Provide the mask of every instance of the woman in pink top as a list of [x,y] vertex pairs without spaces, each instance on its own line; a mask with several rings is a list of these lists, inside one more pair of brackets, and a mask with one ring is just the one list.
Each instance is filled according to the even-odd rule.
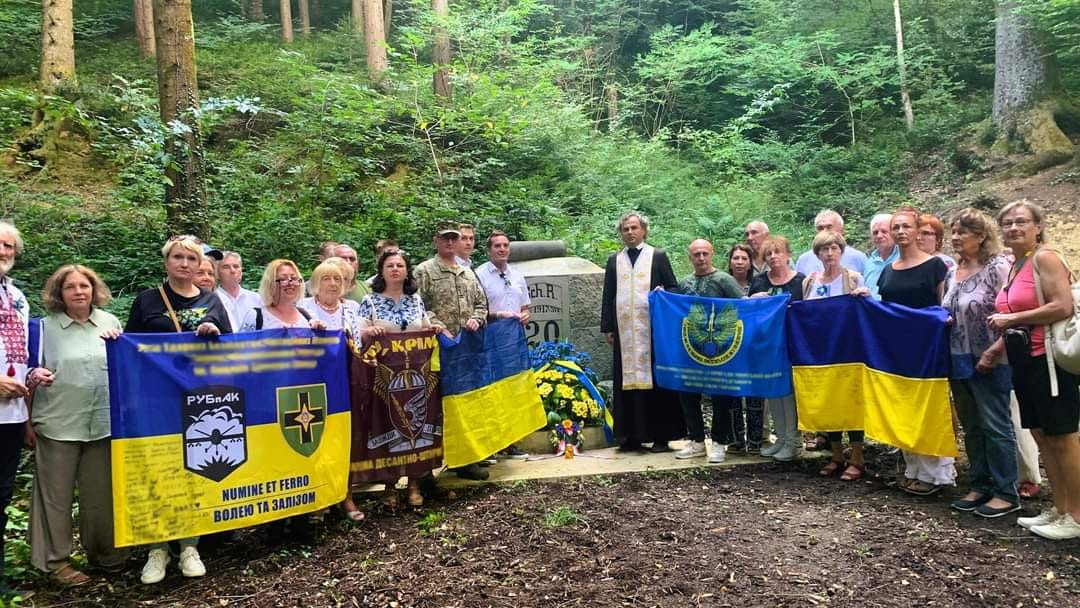
[[[1080,378],[1056,366],[1059,395],[1052,396],[1044,340],[1045,326],[1068,317],[1073,310],[1069,271],[1057,253],[1043,247],[1047,239],[1044,230],[1042,208],[1026,200],[1019,200],[1006,205],[997,216],[1005,242],[1015,257],[1006,285],[994,300],[997,312],[988,318],[991,328],[998,331],[1013,329],[1028,330],[1031,347],[1018,349],[1009,344],[1013,386],[1020,406],[1021,424],[1032,432],[1043,455],[1048,477],[1054,489],[1054,507],[1035,517],[1018,518],[1018,524],[1047,539],[1080,538],[1080,442],[1077,431],[1080,420]],[[1033,274],[1034,263],[1038,263],[1040,281],[1045,303],[1039,306]],[[1009,340],[1008,336],[991,347],[1000,356]]]

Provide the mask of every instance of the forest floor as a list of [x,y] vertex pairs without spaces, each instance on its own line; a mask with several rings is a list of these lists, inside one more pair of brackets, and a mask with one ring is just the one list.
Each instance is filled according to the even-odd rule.
[[[520,482],[457,490],[417,511],[392,513],[375,510],[363,524],[324,523],[317,527],[318,542],[286,545],[263,529],[242,531],[237,540],[202,550],[210,573],[203,579],[182,579],[173,564],[165,582],[152,588],[138,584],[139,557],[133,558],[126,573],[66,592],[42,586],[24,606],[306,606],[489,606],[512,607],[587,606],[848,606],[871,607],[950,606],[1080,606],[1080,541],[1043,541],[1015,525],[1013,515],[992,521],[950,511],[947,503],[962,493],[958,488],[930,498],[911,497],[886,486],[896,471],[896,457],[874,449],[868,478],[854,484],[816,477],[821,460]],[[1047,505],[1044,499],[1025,503],[1029,515]]]

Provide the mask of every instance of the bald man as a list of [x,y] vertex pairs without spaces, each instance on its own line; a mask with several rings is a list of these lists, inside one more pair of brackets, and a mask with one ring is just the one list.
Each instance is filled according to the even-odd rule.
[[[686,459],[707,456],[710,463],[719,463],[725,461],[727,444],[736,442],[735,415],[742,415],[738,398],[721,395],[710,396],[713,406],[711,444],[707,451],[704,441],[704,426],[701,405],[701,393],[680,393],[680,398],[690,442],[675,454],[676,459]],[[694,273],[679,281],[680,292],[687,295],[714,298],[742,298],[742,289],[731,275],[715,268],[713,264],[714,249],[711,243],[703,238],[690,243],[688,254]]]
[[747,245],[749,245],[754,253],[752,261],[752,275],[757,275],[767,271],[768,267],[764,259],[761,249],[761,245],[765,239],[769,236],[769,228],[762,220],[754,220],[747,224],[745,231],[745,238]]

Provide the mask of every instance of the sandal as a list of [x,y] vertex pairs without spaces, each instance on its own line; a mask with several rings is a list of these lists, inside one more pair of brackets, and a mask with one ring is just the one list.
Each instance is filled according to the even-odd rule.
[[856,481],[862,478],[865,472],[865,465],[857,465],[859,464],[848,463],[847,467],[844,470],[840,477],[840,480],[848,482],[852,481]]
[[399,497],[395,486],[391,484],[387,484],[388,488],[384,489],[381,499],[381,503],[386,507],[392,510],[398,509],[399,505]]
[[826,436],[821,434],[816,434],[812,440],[806,441],[804,443],[804,449],[808,451],[818,451],[832,448],[831,445]]
[[83,585],[90,582],[91,578],[69,564],[51,573],[50,578],[56,583],[63,587],[75,587]]
[[823,468],[819,470],[818,475],[822,477],[829,477],[844,469],[845,462],[830,460]]
[[925,483],[920,480],[911,480],[913,481],[903,488],[903,490],[911,494],[921,496],[929,496],[935,494],[941,490],[941,486],[932,484]]
[[1038,497],[1040,495],[1041,491],[1040,485],[1030,481],[1024,481],[1019,484],[1018,491],[1019,497],[1027,499]]
[[365,520],[366,515],[361,511],[357,510],[355,511],[348,511],[344,514],[346,518],[350,523],[357,524]]
[[408,495],[407,502],[410,507],[423,507],[424,499],[422,494],[417,486],[410,486],[408,490]]

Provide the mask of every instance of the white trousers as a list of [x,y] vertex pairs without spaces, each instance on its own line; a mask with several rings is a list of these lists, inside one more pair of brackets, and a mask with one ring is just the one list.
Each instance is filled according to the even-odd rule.
[[906,465],[905,477],[909,479],[916,479],[925,483],[937,485],[955,485],[956,473],[954,462],[954,458],[925,455],[907,451],[902,451]]

